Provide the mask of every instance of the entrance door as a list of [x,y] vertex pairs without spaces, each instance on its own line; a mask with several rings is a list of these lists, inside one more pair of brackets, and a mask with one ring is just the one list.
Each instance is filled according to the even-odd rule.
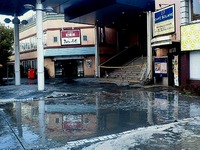
[[64,67],[63,74],[64,77],[77,77],[77,60],[65,60],[63,63]]
[[71,77],[69,78],[73,77],[71,78],[76,77],[80,77],[84,76],[83,73],[83,61],[81,60],[59,60],[55,62],[55,74],[56,72],[55,76],[58,77]]

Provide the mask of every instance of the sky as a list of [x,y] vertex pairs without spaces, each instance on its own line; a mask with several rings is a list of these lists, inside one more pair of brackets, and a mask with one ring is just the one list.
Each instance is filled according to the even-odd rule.
[[[30,18],[35,12],[32,10],[29,11],[22,16],[19,17],[20,21]],[[2,24],[6,23],[4,21],[5,18],[8,18],[12,20],[13,18],[13,16],[1,15],[0,16],[0,23],[4,23]],[[12,27],[15,26],[11,23],[5,25],[8,26]]]

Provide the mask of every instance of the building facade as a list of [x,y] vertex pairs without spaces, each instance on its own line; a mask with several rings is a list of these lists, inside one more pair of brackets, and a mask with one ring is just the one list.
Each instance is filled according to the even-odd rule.
[[183,75],[182,82],[183,85],[192,84],[199,84],[200,82],[200,70],[199,66],[200,62],[200,16],[200,1],[198,0],[182,0],[180,1],[181,5],[180,9],[181,11],[181,51],[182,56],[181,60],[182,62],[181,66],[182,66],[181,74]]
[[151,42],[152,50],[155,56],[152,61],[153,63],[154,76],[155,78],[156,84],[160,84],[174,86],[179,86],[180,84],[180,51],[180,1],[178,0],[156,0],[155,3],[155,8],[156,8],[155,12],[153,12],[152,16],[153,16],[152,20],[153,24],[152,29],[153,27],[153,36]]
[[[200,22],[199,24],[200,16],[200,0],[155,0],[155,6],[156,10],[153,16],[158,15],[157,19],[159,18],[159,12],[161,12],[160,17],[165,17],[166,13],[169,17],[170,13],[168,9],[173,8],[172,12],[173,14],[173,20],[167,19],[163,19],[165,20],[161,23],[165,23],[166,27],[170,27],[174,22],[174,27],[172,31],[165,32],[161,31],[160,34],[154,35],[152,41],[152,49],[156,52],[155,57],[153,62],[154,66],[154,73],[157,80],[159,82],[166,85],[183,86],[189,84],[195,84],[199,83],[200,79],[200,69],[198,69],[199,60],[200,56],[200,40],[199,36]],[[156,27],[161,29],[162,25],[159,21],[154,18],[153,21],[154,25],[153,26],[154,30]],[[156,70],[162,65],[167,69],[166,74],[161,73],[161,70]]]
[[[73,77],[94,76],[95,50],[95,33],[94,26],[90,25],[80,24],[74,23],[64,22],[64,15],[44,14],[43,19],[43,35],[44,57],[44,66],[46,71],[51,78],[58,77]],[[21,71],[25,78],[28,76],[29,69],[34,69],[36,74],[37,66],[37,48],[36,29],[35,16],[28,20],[28,24],[24,26],[20,26],[20,53]],[[14,56],[12,56],[10,61],[14,60]]]

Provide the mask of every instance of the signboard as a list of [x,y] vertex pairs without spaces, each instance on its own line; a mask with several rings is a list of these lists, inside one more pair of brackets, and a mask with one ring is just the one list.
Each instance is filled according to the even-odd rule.
[[178,56],[174,56],[174,59],[171,61],[173,61],[173,65],[174,77],[174,84],[175,86],[179,86],[179,81],[178,68]]
[[196,23],[194,24],[187,25],[185,26],[181,26],[181,51],[187,51],[196,50],[200,50],[200,23]]
[[81,44],[80,39],[80,30],[65,30],[61,31],[61,44],[64,45],[74,45]]
[[171,6],[166,7],[157,11],[153,13],[153,36],[166,35],[164,34],[174,33],[175,31],[175,9],[174,11],[175,5],[171,5]]
[[154,58],[154,64],[155,76],[158,77],[167,77],[167,58]]
[[80,115],[73,115],[67,114],[69,115],[64,115],[63,118],[63,128],[67,130],[71,130],[82,129],[82,116]]

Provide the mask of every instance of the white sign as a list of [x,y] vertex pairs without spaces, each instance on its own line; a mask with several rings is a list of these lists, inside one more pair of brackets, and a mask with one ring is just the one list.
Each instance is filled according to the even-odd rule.
[[82,43],[80,41],[80,30],[64,30],[62,31],[61,32],[61,44],[64,45],[74,45]]

